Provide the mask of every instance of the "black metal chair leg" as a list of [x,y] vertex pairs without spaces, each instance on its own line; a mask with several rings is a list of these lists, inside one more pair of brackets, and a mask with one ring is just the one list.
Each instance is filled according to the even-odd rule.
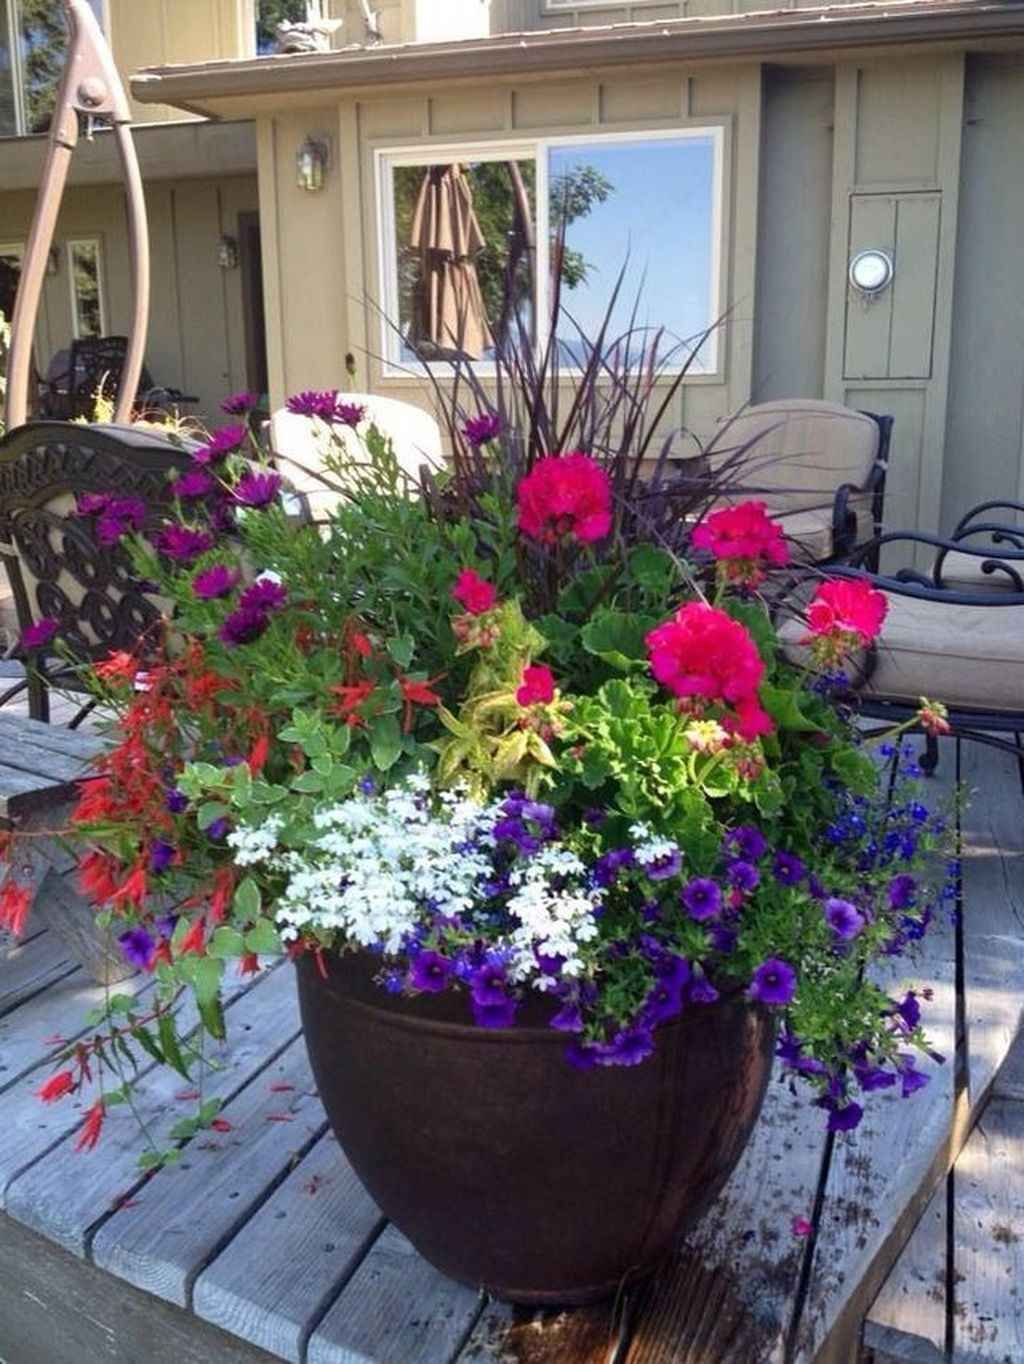
[[925,737],[925,753],[919,764],[923,773],[929,777],[934,775],[939,761],[939,749],[938,740],[935,735],[928,733]]

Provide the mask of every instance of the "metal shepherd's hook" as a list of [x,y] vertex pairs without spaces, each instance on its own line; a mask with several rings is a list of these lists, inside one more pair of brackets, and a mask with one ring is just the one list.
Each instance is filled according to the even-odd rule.
[[62,0],[70,30],[68,52],[49,135],[49,144],[12,319],[6,405],[6,425],[8,432],[26,421],[33,340],[47,264],[72,156],[79,140],[79,115],[86,119],[88,131],[97,120],[111,124],[117,144],[127,197],[133,293],[133,307],[128,346],[115,409],[115,422],[129,422],[143,363],[149,312],[149,247],[144,192],[130,128],[131,111],[107,42],[87,0]]

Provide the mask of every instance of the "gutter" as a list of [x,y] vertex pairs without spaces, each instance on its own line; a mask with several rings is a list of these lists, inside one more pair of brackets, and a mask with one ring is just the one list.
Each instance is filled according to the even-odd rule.
[[587,67],[728,57],[766,57],[778,53],[812,53],[841,48],[1024,36],[1024,5],[1018,0],[894,0],[884,2],[796,10],[792,9],[511,34],[439,43],[347,48],[327,53],[276,56],[144,69],[131,80],[132,95],[141,102],[201,107],[204,100],[441,80],[523,75]]

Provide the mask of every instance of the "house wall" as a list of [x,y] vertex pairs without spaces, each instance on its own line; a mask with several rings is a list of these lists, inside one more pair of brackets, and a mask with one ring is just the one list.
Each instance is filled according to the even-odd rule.
[[[221,234],[238,235],[238,213],[257,210],[258,194],[254,175],[230,177],[155,182],[146,187],[153,261],[150,327],[145,360],[155,381],[199,396],[199,404],[189,410],[215,419],[220,398],[247,385],[241,270],[221,270],[216,257]],[[54,236],[58,246],[75,237],[97,237],[102,241],[104,302],[109,333],[118,334],[127,331],[131,302],[125,198],[119,187],[98,185],[69,188]],[[72,336],[71,291],[66,256],[62,249],[59,273],[46,278],[37,331],[36,362],[44,373],[55,352],[70,345]],[[33,190],[0,194],[0,241],[25,240],[36,200]]]
[[[606,0],[584,0],[563,4],[555,0],[492,0],[491,32],[509,32],[648,21],[653,22],[679,18],[810,7],[818,0],[634,0],[630,3],[610,3]],[[856,3],[858,0],[832,0],[832,3]]]
[[[267,286],[272,401],[301,386],[345,383],[345,353],[355,354],[360,373],[356,386],[431,405],[431,393],[418,379],[383,374],[374,149],[532,135],[681,127],[689,121],[720,122],[726,131],[723,306],[729,307],[722,373],[688,378],[665,421],[709,438],[718,420],[747,402],[779,397],[820,397],[896,417],[887,514],[890,524],[934,529],[986,495],[1021,495],[1024,412],[1024,184],[1014,172],[1024,151],[1024,57],[978,56],[948,51],[809,65],[670,65],[488,86],[467,79],[448,87],[338,100],[336,107],[262,118],[259,141],[265,243],[278,266]],[[308,196],[294,188],[294,153],[303,137],[318,128],[332,130],[337,157],[324,194]],[[847,284],[850,257],[867,246],[889,250],[897,263],[894,285],[869,303]]]

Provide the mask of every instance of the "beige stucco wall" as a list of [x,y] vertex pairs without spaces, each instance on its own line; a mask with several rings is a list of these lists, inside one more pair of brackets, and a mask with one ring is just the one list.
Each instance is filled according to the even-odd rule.
[[[221,234],[237,235],[239,213],[257,210],[258,194],[254,175],[157,182],[147,187],[153,266],[150,328],[145,359],[155,381],[199,396],[195,413],[216,417],[219,400],[228,393],[247,386],[241,270],[221,270],[216,257]],[[123,193],[114,185],[71,187],[66,196],[54,239],[60,246],[75,237],[97,237],[102,241],[104,300],[108,331],[115,335],[127,331],[131,300],[126,217]],[[72,337],[71,292],[66,256],[62,249],[59,273],[46,279],[37,333],[36,361],[44,373],[53,353],[69,345]],[[0,242],[25,240],[36,198],[31,190],[0,194]]]

